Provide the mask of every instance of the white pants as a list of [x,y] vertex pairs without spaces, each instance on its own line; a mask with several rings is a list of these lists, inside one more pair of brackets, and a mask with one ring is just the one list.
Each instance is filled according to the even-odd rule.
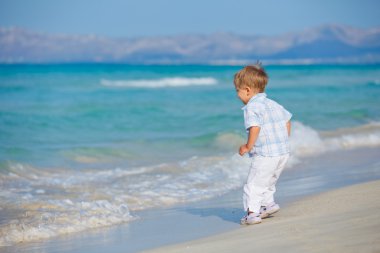
[[247,182],[244,187],[243,199],[244,209],[245,211],[249,210],[258,214],[261,206],[266,206],[274,202],[274,194],[276,190],[275,186],[280,175],[284,168],[287,161],[289,157],[289,153],[284,155],[275,157],[266,157],[258,155],[253,155],[251,165],[248,177]]

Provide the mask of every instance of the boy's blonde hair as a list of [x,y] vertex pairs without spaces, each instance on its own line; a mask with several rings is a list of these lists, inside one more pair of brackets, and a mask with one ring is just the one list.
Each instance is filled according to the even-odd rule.
[[234,79],[234,83],[236,88],[238,89],[246,87],[249,87],[261,93],[264,92],[266,86],[268,81],[268,76],[263,68],[260,63],[257,63],[257,64],[244,67],[244,68],[235,74]]

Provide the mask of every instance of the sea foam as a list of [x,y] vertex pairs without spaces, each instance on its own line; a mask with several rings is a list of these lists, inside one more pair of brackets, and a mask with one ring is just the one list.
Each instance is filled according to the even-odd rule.
[[[20,164],[10,164],[7,173],[0,174],[0,184],[3,188],[0,197],[2,201],[3,214],[9,213],[9,217],[3,217],[4,222],[0,227],[0,245],[11,245],[15,243],[44,239],[67,233],[79,232],[88,229],[128,222],[136,218],[129,212],[154,207],[161,207],[183,202],[195,201],[216,196],[227,192],[240,186],[244,172],[248,165],[248,159],[242,159],[236,155],[229,157],[206,157],[202,158],[194,157],[180,162],[132,169],[117,169],[98,171],[90,170],[74,171],[69,169],[51,170],[43,170]],[[18,211],[14,217],[14,210]]]
[[380,146],[380,122],[374,122],[361,126],[350,128],[344,128],[332,131],[319,132],[314,129],[299,122],[294,122],[291,140],[292,151],[295,155],[299,156],[316,155],[328,151],[346,149],[350,149],[366,147],[373,147]]
[[202,86],[215,85],[219,82],[215,78],[209,77],[197,77],[193,78],[179,77],[167,77],[169,78],[151,79],[125,80],[113,80],[101,79],[100,84],[107,87],[130,88],[153,88],[174,87],[197,86]]

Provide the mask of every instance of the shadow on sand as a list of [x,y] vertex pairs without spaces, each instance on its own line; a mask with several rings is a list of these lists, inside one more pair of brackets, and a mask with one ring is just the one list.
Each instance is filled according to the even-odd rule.
[[208,217],[213,216],[218,217],[225,221],[234,223],[239,224],[240,224],[240,220],[243,215],[243,213],[241,209],[237,208],[187,208],[183,210],[193,215],[196,215],[202,217]]

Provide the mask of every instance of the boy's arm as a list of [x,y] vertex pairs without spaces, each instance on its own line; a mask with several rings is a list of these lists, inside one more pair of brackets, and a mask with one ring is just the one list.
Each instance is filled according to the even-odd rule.
[[286,124],[288,135],[289,137],[291,133],[291,124],[290,119]]
[[260,127],[254,126],[253,126],[249,128],[249,131],[247,143],[241,146],[239,150],[239,154],[242,156],[246,153],[250,151],[253,147],[255,143],[260,131]]

